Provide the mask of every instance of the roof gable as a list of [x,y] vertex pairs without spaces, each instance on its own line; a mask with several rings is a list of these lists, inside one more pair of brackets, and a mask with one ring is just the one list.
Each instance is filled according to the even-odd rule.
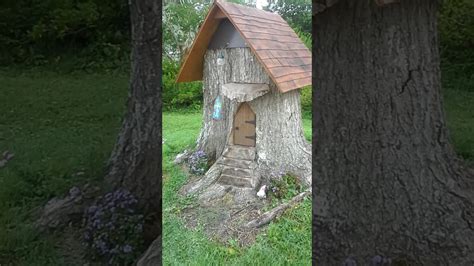
[[277,14],[253,8],[230,3],[217,1],[213,4],[198,33],[189,52],[185,58],[178,75],[177,82],[185,82],[198,80],[202,80],[204,55],[212,38],[218,27],[222,19],[228,18],[246,42],[262,66],[281,92],[286,92],[306,86],[311,85],[311,53],[299,39],[297,35],[285,21]]
[[225,17],[220,23],[216,31],[213,35],[209,44],[208,49],[236,48],[248,47],[245,41],[229,20]]

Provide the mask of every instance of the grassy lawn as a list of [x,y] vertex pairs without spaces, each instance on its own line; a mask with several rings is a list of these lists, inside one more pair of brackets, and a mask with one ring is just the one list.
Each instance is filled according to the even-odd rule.
[[[62,251],[56,247],[61,241],[61,235],[41,235],[33,227],[36,207],[43,205],[49,198],[65,193],[72,185],[100,181],[103,175],[104,166],[116,139],[126,100],[128,81],[127,75],[107,74],[61,74],[45,71],[33,71],[23,72],[0,69],[0,153],[7,149],[15,154],[15,158],[0,170],[0,265],[66,265]],[[251,247],[242,249],[232,244],[220,245],[206,238],[200,230],[193,231],[185,229],[177,214],[191,200],[178,197],[176,191],[188,178],[170,162],[176,154],[194,143],[201,124],[201,114],[194,112],[167,113],[164,116],[163,126],[165,142],[163,149],[164,159],[164,262],[168,265],[221,265],[258,265],[257,260],[265,265],[274,264],[309,265],[311,253],[311,202],[307,200],[289,211],[276,222],[271,224],[265,234],[261,235]],[[474,115],[472,108],[474,101],[474,91],[462,89],[457,85],[444,90],[444,102],[452,138],[457,152],[471,163],[474,159]],[[311,136],[311,121],[306,117],[304,124],[306,137]]]
[[450,128],[450,136],[453,144],[458,155],[463,158],[474,168],[474,96],[474,92],[464,91],[445,90],[444,95],[444,105],[449,128]]
[[[266,233],[259,236],[255,244],[247,248],[240,248],[232,243],[225,245],[220,245],[210,240],[199,230],[187,230],[178,216],[182,208],[186,207],[187,199],[178,196],[177,191],[188,179],[179,168],[173,165],[174,156],[195,142],[201,126],[201,113],[164,113],[163,118],[163,135],[165,142],[163,149],[164,174],[165,176],[163,192],[163,229],[164,233],[163,244],[163,260],[166,265],[260,265],[306,265],[311,265],[311,200],[307,199],[301,204],[288,211],[276,222],[271,224]],[[309,139],[311,138],[311,119],[307,117],[304,121],[305,136]]]
[[60,75],[49,72],[34,72],[22,73],[15,71],[0,71],[0,153],[8,149],[16,155],[0,172],[0,264],[5,265],[13,264],[32,265],[64,265],[61,254],[54,247],[59,241],[60,235],[47,237],[38,234],[32,226],[34,215],[34,208],[41,206],[51,197],[64,194],[72,185],[101,179],[105,162],[110,154],[118,132],[128,88],[128,77],[124,76],[77,74]]

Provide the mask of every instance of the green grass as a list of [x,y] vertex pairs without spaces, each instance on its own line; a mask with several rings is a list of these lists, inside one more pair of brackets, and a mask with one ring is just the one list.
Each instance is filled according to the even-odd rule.
[[451,140],[457,153],[474,167],[474,78],[474,63],[472,54],[466,54],[464,58],[456,63],[446,61],[442,67],[442,75],[444,106],[448,125],[450,132]]
[[450,137],[452,144],[453,144],[458,155],[469,163],[474,167],[474,98],[474,90],[470,92],[461,90],[444,90],[444,107],[446,114],[447,123],[450,130]]
[[[103,167],[115,141],[120,124],[128,87],[128,77],[122,76],[83,74],[67,75],[60,75],[50,72],[23,72],[0,70],[0,153],[7,149],[16,155],[6,168],[0,169],[0,264],[16,263],[28,265],[59,265],[61,260],[54,247],[58,236],[46,237],[38,234],[32,226],[33,216],[31,212],[34,208],[42,205],[50,198],[64,193],[73,185],[100,179],[103,175]],[[79,176],[73,175],[81,171],[85,173]]]
[[[164,113],[163,118],[163,135],[165,142],[163,149],[164,174],[163,203],[164,212],[163,217],[163,260],[166,265],[310,265],[311,251],[311,202],[308,198],[300,205],[293,208],[276,222],[270,225],[267,232],[258,237],[256,243],[247,248],[240,248],[234,245],[220,245],[208,239],[201,230],[187,230],[178,216],[179,211],[185,207],[186,200],[177,195],[177,190],[186,182],[187,178],[180,169],[172,164],[175,155],[194,144],[201,126],[201,113]],[[310,140],[311,134],[311,121],[308,117],[304,121],[305,136]]]
[[[18,70],[0,69],[0,151],[9,150],[15,153],[15,158],[4,168],[0,169],[0,265],[64,265],[61,253],[55,246],[61,238],[60,233],[52,235],[39,234],[32,225],[36,208],[43,205],[49,198],[65,193],[72,185],[101,180],[105,164],[115,142],[124,109],[129,79],[126,74],[99,74],[81,73],[69,74],[38,70],[23,72]],[[186,230],[177,214],[191,199],[179,198],[176,192],[187,178],[180,170],[171,164],[171,159],[186,147],[193,145],[201,124],[201,114],[194,112],[164,113],[164,137],[166,141],[164,147],[164,260],[166,264],[181,265],[191,264],[212,265],[225,263],[231,265],[255,265],[258,260],[264,265],[276,264],[306,265],[310,263],[310,241],[311,202],[307,200],[287,213],[275,223],[269,226],[266,235],[261,235],[251,247],[242,249],[232,245],[224,246],[208,240],[200,230]],[[459,74],[451,74],[443,77],[444,87],[444,101],[451,135],[456,151],[470,162],[474,162],[474,124],[472,78],[464,77],[465,82],[459,84]],[[308,115],[303,121],[306,138],[311,136],[311,121]],[[77,177],[76,172],[85,172]]]

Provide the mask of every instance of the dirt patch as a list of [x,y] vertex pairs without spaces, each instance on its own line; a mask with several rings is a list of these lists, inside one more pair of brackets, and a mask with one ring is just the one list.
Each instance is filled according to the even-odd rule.
[[256,218],[262,213],[262,209],[264,205],[264,201],[260,202],[255,202],[243,205],[236,205],[226,196],[205,205],[200,205],[183,209],[181,216],[184,220],[187,228],[193,229],[202,228],[205,234],[215,241],[226,244],[232,239],[236,241],[241,246],[247,246],[252,244],[255,240],[259,232],[263,230],[259,228],[249,228],[244,226],[250,221]]
[[[187,228],[201,230],[211,239],[223,244],[229,244],[229,240],[243,247],[253,244],[258,234],[265,230],[265,225],[275,218],[283,213],[290,204],[285,204],[282,202],[283,198],[287,201],[292,201],[292,197],[301,192],[302,187],[299,183],[297,178],[289,178],[293,175],[285,175],[278,184],[274,182],[267,184],[267,199],[257,197],[257,190],[252,188],[222,184],[217,181],[222,171],[216,163],[210,168],[204,176],[195,176],[190,174],[184,163],[181,168],[189,177],[188,181],[179,191],[180,196],[191,196],[195,197],[191,206],[188,206],[181,209],[180,216],[184,221]],[[308,193],[297,197],[296,203]]]
[[87,252],[84,245],[82,243],[82,237],[81,230],[76,227],[71,227],[67,226],[61,233],[61,237],[58,238],[58,243],[56,247],[59,253],[63,259],[64,265],[89,265],[90,262],[85,259]]

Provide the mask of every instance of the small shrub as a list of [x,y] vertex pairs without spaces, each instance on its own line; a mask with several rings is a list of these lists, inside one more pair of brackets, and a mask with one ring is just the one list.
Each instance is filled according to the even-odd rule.
[[307,116],[311,117],[312,107],[312,87],[310,86],[306,86],[301,89],[301,102],[302,112],[305,117]]
[[162,69],[163,75],[162,79],[163,89],[163,106],[165,110],[169,110],[188,109],[199,110],[201,106],[203,94],[202,93],[202,82],[176,83],[177,75],[179,71],[179,63],[164,59]]
[[189,166],[191,173],[195,174],[196,175],[203,175],[208,169],[208,158],[204,151],[200,150],[199,150],[195,152],[189,157]]
[[131,193],[124,189],[119,189],[102,197],[101,197],[95,205],[89,207],[85,214],[86,223],[84,235],[84,243],[90,250],[94,260],[103,260],[110,264],[129,264],[133,263],[136,257],[140,255],[143,243],[142,239],[143,227],[143,216],[136,212],[137,201]]
[[278,180],[273,182],[272,183],[270,192],[272,196],[272,198],[274,197],[278,199],[282,199],[286,194],[287,193],[287,189],[283,181],[282,180]]
[[302,187],[298,179],[295,175],[287,173],[285,174],[280,172],[274,176],[271,180],[270,190],[269,193],[272,199],[274,197],[277,199],[289,199],[297,195],[301,191]]

